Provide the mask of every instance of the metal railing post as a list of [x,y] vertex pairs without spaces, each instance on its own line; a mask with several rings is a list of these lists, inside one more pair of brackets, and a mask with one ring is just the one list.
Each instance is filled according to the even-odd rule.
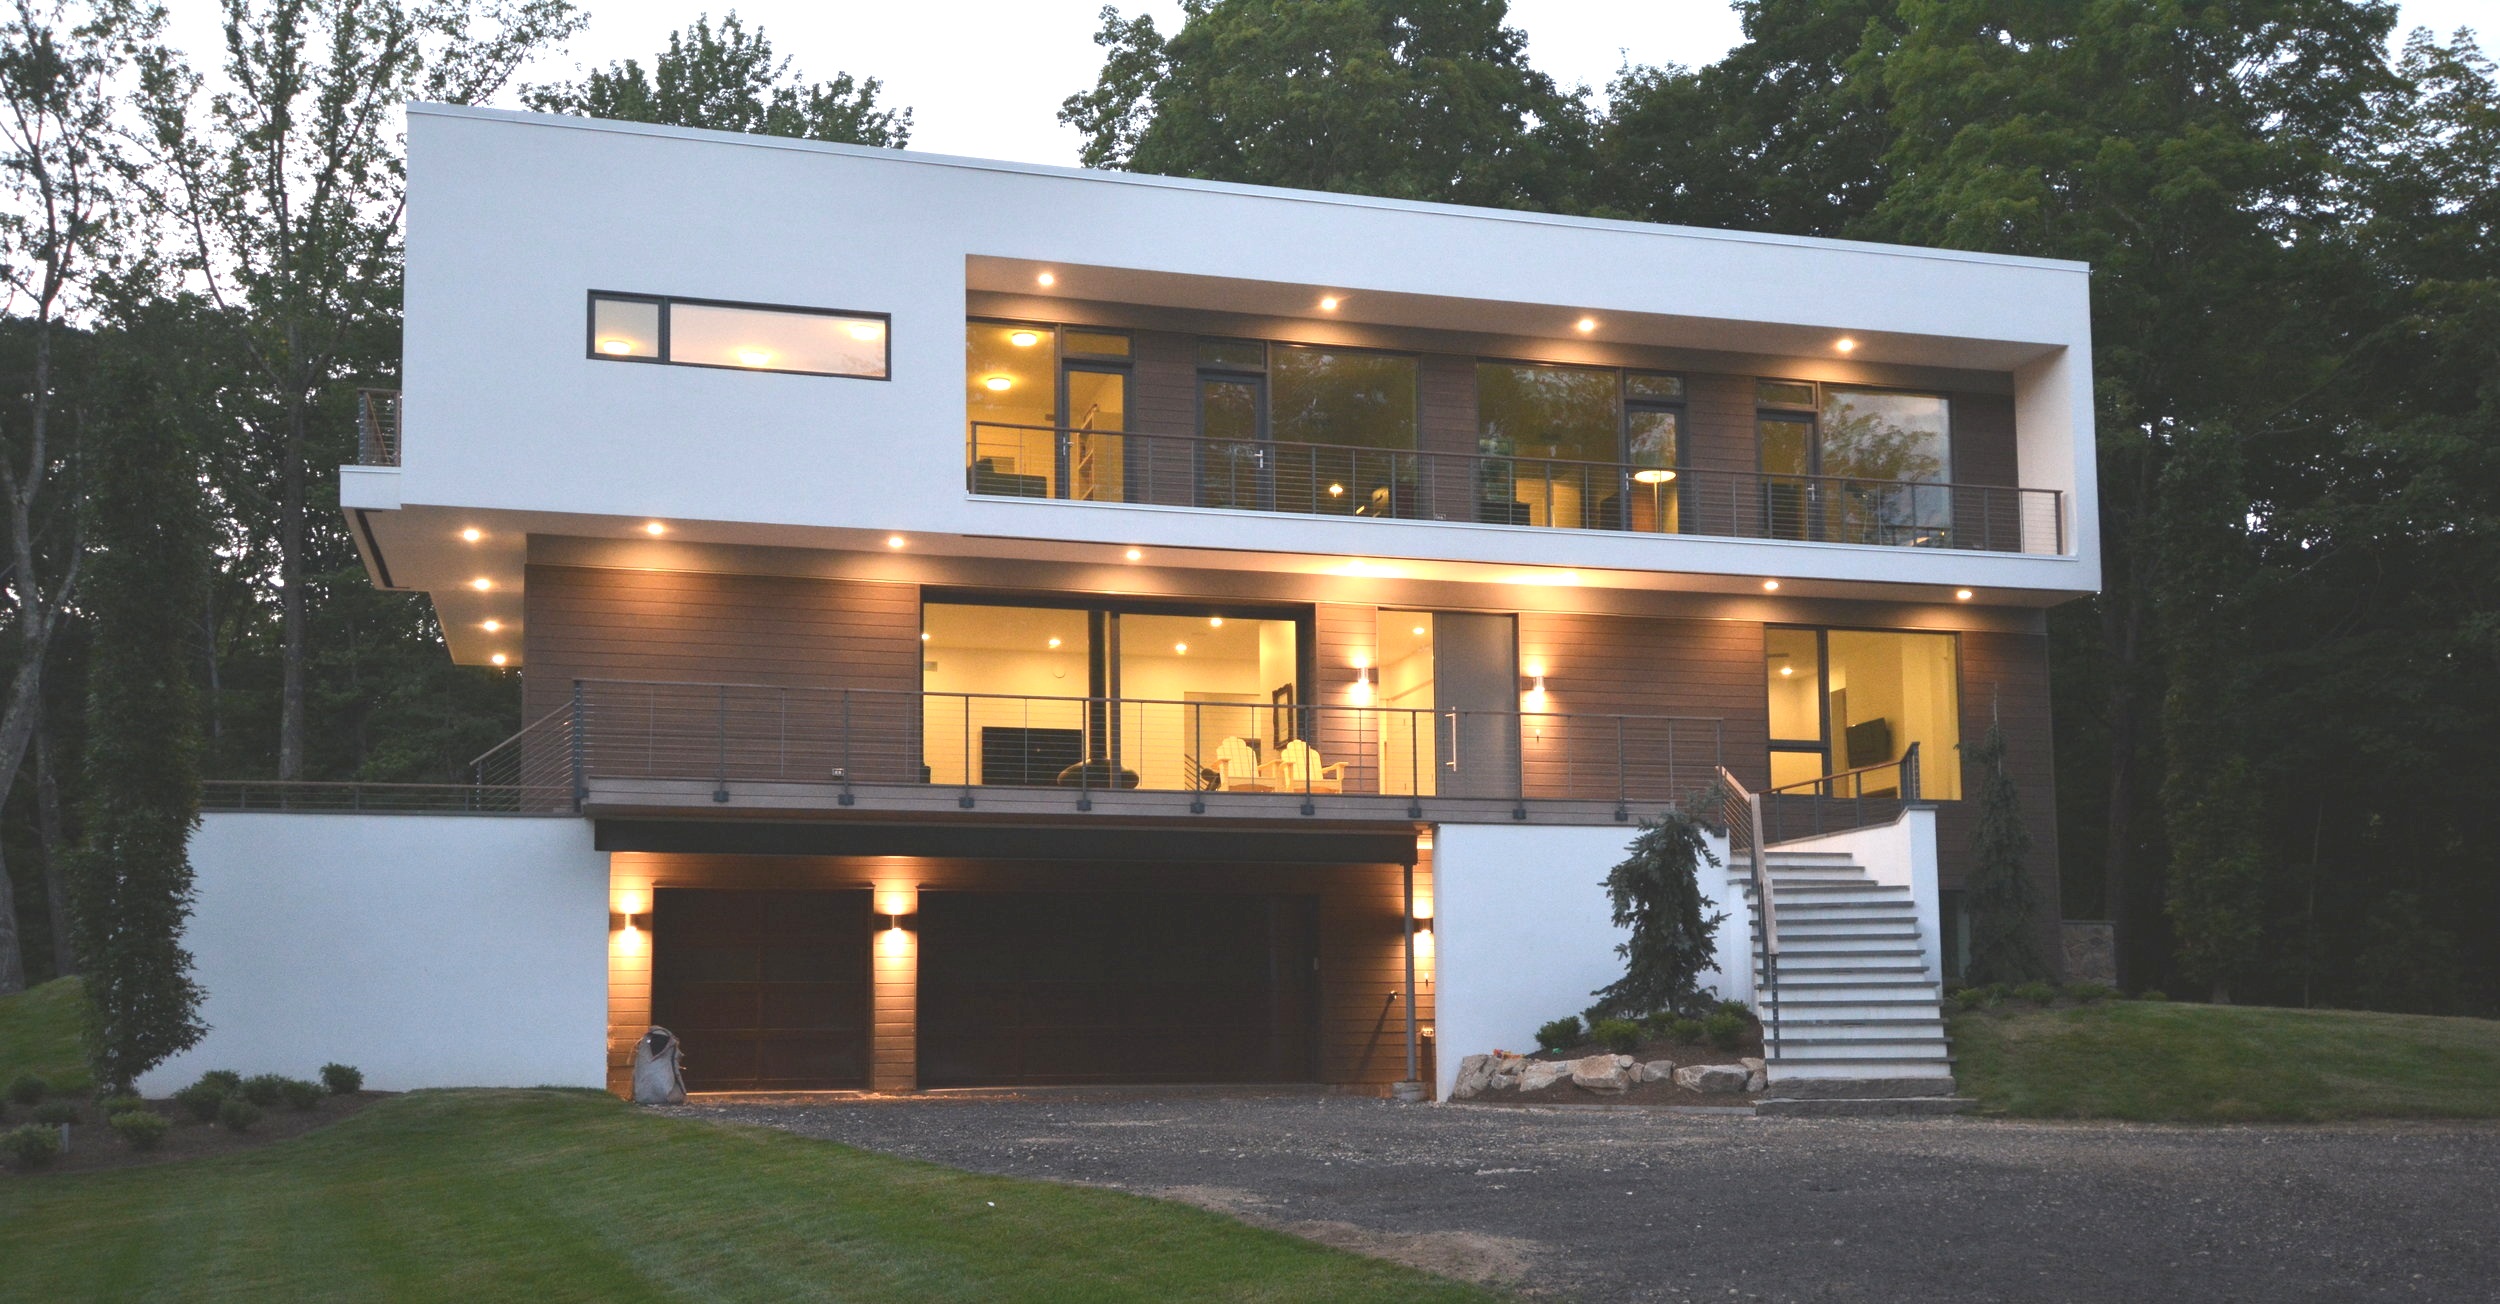
[[[1616,765],[1618,784],[1618,797],[1614,818],[1619,822],[1628,820],[1628,779],[1624,716],[1615,716]],[[1669,744],[1670,766],[1672,766],[1672,752],[1673,726],[1669,724]]]
[[573,682],[569,723],[570,772],[572,795],[572,808],[577,814],[584,808],[588,795],[586,781],[586,745],[584,713],[585,693],[583,681],[576,678]]
[[718,687],[716,711],[716,784],[712,799],[715,803],[727,803],[730,799],[726,784],[728,735],[728,686],[722,685]]
[[840,769],[841,791],[837,799],[840,806],[852,806],[856,801],[852,790],[853,740],[851,701],[851,689],[846,687],[841,690],[840,715],[842,765]]

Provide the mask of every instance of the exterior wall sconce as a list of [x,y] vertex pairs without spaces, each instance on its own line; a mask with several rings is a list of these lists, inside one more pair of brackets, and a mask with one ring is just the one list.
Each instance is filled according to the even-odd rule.
[[648,910],[637,913],[614,911],[610,912],[609,921],[611,931],[648,930],[652,927],[652,914]]
[[917,932],[917,912],[913,912],[885,913],[881,916],[886,920],[885,931],[908,932]]
[[1356,678],[1350,689],[1350,699],[1355,706],[1369,706],[1373,700],[1374,686],[1371,669],[1365,664],[1356,664]]

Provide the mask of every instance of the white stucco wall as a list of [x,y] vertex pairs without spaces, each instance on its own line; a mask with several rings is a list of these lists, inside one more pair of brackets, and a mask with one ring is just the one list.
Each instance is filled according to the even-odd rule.
[[212,1067],[310,1077],[329,1060],[356,1065],[376,1090],[479,1085],[604,1085],[608,864],[583,820],[477,816],[219,813],[207,815],[191,843],[198,901],[183,938],[205,992],[206,1039],[141,1080],[147,1094],[170,1092]]
[[1774,852],[1847,853],[1880,885],[1908,887],[1913,897],[1927,977],[1931,981],[1942,982],[1942,944],[1936,808],[1929,804],[1906,808],[1893,822],[1844,832],[1778,843]]
[[[1627,933],[1611,924],[1611,908],[1601,883],[1608,870],[1621,860],[1636,830],[1627,824],[1592,827],[1445,825],[1436,828],[1433,855],[1437,1098],[1446,1099],[1462,1058],[1494,1049],[1532,1050],[1536,1027],[1554,1018],[1584,1011],[1596,990],[1622,977],[1622,962],[1614,950]],[[1730,914],[1718,931],[1721,966],[1744,971],[1744,915],[1728,908],[1725,875],[1705,870],[1700,877],[1702,892]],[[1724,861],[1725,846],[1714,839],[1711,850]],[[1733,997],[1722,981],[1714,989]]]

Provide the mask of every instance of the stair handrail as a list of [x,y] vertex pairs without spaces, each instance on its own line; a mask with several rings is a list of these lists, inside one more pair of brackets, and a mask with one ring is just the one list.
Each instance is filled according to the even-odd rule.
[[1767,1010],[1765,1060],[1777,1060],[1780,1040],[1780,1013],[1776,909],[1764,855],[1765,835],[1762,795],[1751,792],[1722,765],[1717,771],[1722,803],[1722,817],[1728,832],[1731,862],[1738,856],[1740,840],[1757,905],[1756,943],[1762,958],[1762,973],[1757,988],[1757,1008]]

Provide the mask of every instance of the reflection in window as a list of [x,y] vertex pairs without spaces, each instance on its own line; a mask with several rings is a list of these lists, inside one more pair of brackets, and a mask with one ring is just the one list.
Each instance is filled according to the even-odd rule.
[[[1914,743],[1919,747],[1921,792],[1927,799],[1952,800],[1961,797],[1959,711],[1954,635],[1947,634],[1774,628],[1766,631],[1766,702],[1772,746],[1772,782],[1775,787],[1900,761]],[[1897,796],[1898,771],[1880,770],[1842,785],[1835,796]]]
[[889,322],[881,315],[758,306],[661,297],[594,294],[591,298],[591,356],[607,360],[638,361],[874,379],[888,376]]
[[1479,519],[1493,523],[1555,525],[1578,528],[1617,528],[1622,428],[1619,373],[1611,368],[1481,362],[1478,367],[1479,451],[1497,459],[1480,462]]
[[1881,487],[1847,486],[1826,509],[1833,538],[1911,545],[1940,543],[1951,520],[1950,490],[1942,487],[1950,474],[1948,402],[1940,396],[1825,387],[1820,415],[1821,475],[1881,483]]
[[1410,356],[1284,344],[1273,349],[1271,361],[1271,430],[1275,441],[1375,448],[1405,451],[1415,448],[1417,423],[1416,360]]

